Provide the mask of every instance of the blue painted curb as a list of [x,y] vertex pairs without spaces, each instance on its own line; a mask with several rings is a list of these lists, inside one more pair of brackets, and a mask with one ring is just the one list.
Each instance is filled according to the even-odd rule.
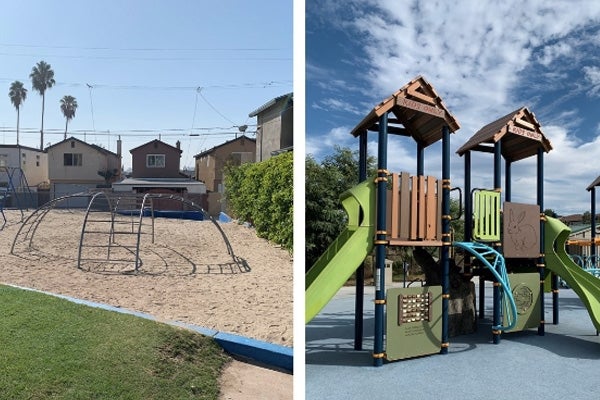
[[255,360],[266,365],[273,366],[293,373],[293,348],[287,347],[228,333],[219,332],[214,338],[220,346],[228,352],[250,360]]
[[160,320],[149,314],[80,299],[30,288],[3,283],[4,285],[19,289],[35,292],[59,298],[79,304],[87,306],[134,316],[167,324],[195,331],[205,336],[212,337],[224,350],[233,355],[244,359],[257,362],[264,365],[284,370],[291,373],[293,372],[293,348],[270,343],[233,334],[218,331],[194,325],[177,321],[166,321]]

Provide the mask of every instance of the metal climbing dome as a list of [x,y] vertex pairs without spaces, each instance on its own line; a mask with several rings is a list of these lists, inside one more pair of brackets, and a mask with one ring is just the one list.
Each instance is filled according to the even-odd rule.
[[26,210],[33,207],[35,201],[24,172],[21,168],[17,168],[4,166],[0,166],[0,214],[2,214],[3,224],[0,230],[3,228],[6,223],[6,219],[4,213],[4,208],[8,207],[20,210],[22,220],[24,217],[24,209]]
[[15,236],[11,249],[12,254],[36,250],[33,242],[41,224],[50,211],[60,207],[61,203],[77,198],[86,198],[90,200],[83,216],[77,249],[77,268],[84,269],[84,265],[97,264],[128,264],[133,266],[132,272],[139,272],[143,264],[141,253],[141,242],[155,244],[155,218],[159,212],[156,208],[156,203],[165,200],[182,202],[188,211],[172,211],[174,217],[178,217],[177,213],[197,213],[192,219],[202,219],[212,223],[221,236],[226,250],[231,259],[231,265],[235,265],[242,272],[248,272],[249,268],[244,260],[236,256],[225,233],[218,223],[199,205],[180,196],[151,193],[143,194],[127,194],[99,191],[97,192],[83,192],[54,199],[35,210],[25,220]]

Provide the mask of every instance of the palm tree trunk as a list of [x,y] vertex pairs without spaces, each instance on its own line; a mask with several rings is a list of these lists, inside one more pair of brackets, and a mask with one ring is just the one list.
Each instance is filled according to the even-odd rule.
[[16,144],[19,145],[19,129],[20,111],[20,107],[17,107],[17,121],[16,138]]
[[41,122],[40,139],[40,150],[42,150],[43,152],[44,146],[44,135],[43,131],[44,123],[44,117],[45,97],[45,93],[42,93],[42,118]]
[[68,139],[67,138],[67,131],[69,119],[67,117],[66,119],[66,123],[65,127],[64,140]]

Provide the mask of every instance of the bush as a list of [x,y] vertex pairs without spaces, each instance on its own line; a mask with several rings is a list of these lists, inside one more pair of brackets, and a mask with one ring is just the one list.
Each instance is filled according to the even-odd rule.
[[239,166],[230,166],[226,168],[225,177],[225,195],[231,212],[235,218],[252,223],[255,227],[258,236],[279,244],[286,249],[291,251],[293,244],[293,152],[287,152],[260,163],[250,163]]

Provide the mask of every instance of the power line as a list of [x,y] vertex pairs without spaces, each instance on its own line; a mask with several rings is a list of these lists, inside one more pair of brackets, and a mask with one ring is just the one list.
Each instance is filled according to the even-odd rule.
[[69,55],[47,54],[10,53],[1,52],[0,55],[4,56],[27,57],[50,58],[83,59],[121,60],[157,61],[204,61],[208,62],[219,61],[242,61],[246,62],[253,61],[292,61],[292,57],[238,57],[216,58],[212,56],[207,56],[206,58],[190,57],[139,57],[117,56],[99,56]]
[[[197,90],[198,86],[163,86],[141,85],[118,85],[91,83],[75,83],[63,82],[57,81],[54,86],[83,87],[87,87],[92,86],[93,89],[112,89],[135,90],[176,90],[186,91]],[[208,89],[260,89],[284,86],[288,86],[292,84],[292,81],[271,81],[267,82],[261,82],[234,84],[218,84],[202,86],[203,90]],[[0,78],[0,81],[8,82],[12,82],[15,80],[22,80],[24,79],[6,78]]]
[[[201,137],[206,135],[223,134],[239,134],[239,126],[230,126],[228,127],[193,127],[191,131],[195,131],[199,133],[190,132],[189,128],[175,128],[153,129],[124,129],[96,130],[84,129],[70,130],[69,133],[85,134],[92,134],[99,135],[108,134],[112,135],[119,134],[126,136],[146,136],[149,134],[159,134],[173,136],[184,136]],[[43,133],[54,134],[64,134],[64,128],[45,128]],[[39,129],[35,128],[19,128],[19,133],[39,133]],[[0,127],[0,132],[17,132],[15,127]],[[249,133],[255,133],[255,131],[249,131]],[[254,123],[252,126],[257,127]]]
[[16,44],[0,43],[0,47],[14,47],[37,48],[64,49],[86,50],[90,50],[94,51],[98,50],[107,51],[105,50],[128,51],[237,51],[235,52],[244,51],[273,51],[288,50],[281,48],[153,48],[149,47],[143,48],[130,47],[132,48],[104,47],[83,47],[71,46],[49,45]]
[[197,87],[197,92],[200,96],[210,107],[214,111],[223,118],[228,121],[232,123],[233,124],[237,124],[223,114],[218,110],[203,96],[201,87]]
[[90,104],[92,121],[93,129],[95,131],[94,111],[93,107],[92,94],[92,90],[93,86],[89,84],[86,83],[87,87],[88,87],[89,91]]

